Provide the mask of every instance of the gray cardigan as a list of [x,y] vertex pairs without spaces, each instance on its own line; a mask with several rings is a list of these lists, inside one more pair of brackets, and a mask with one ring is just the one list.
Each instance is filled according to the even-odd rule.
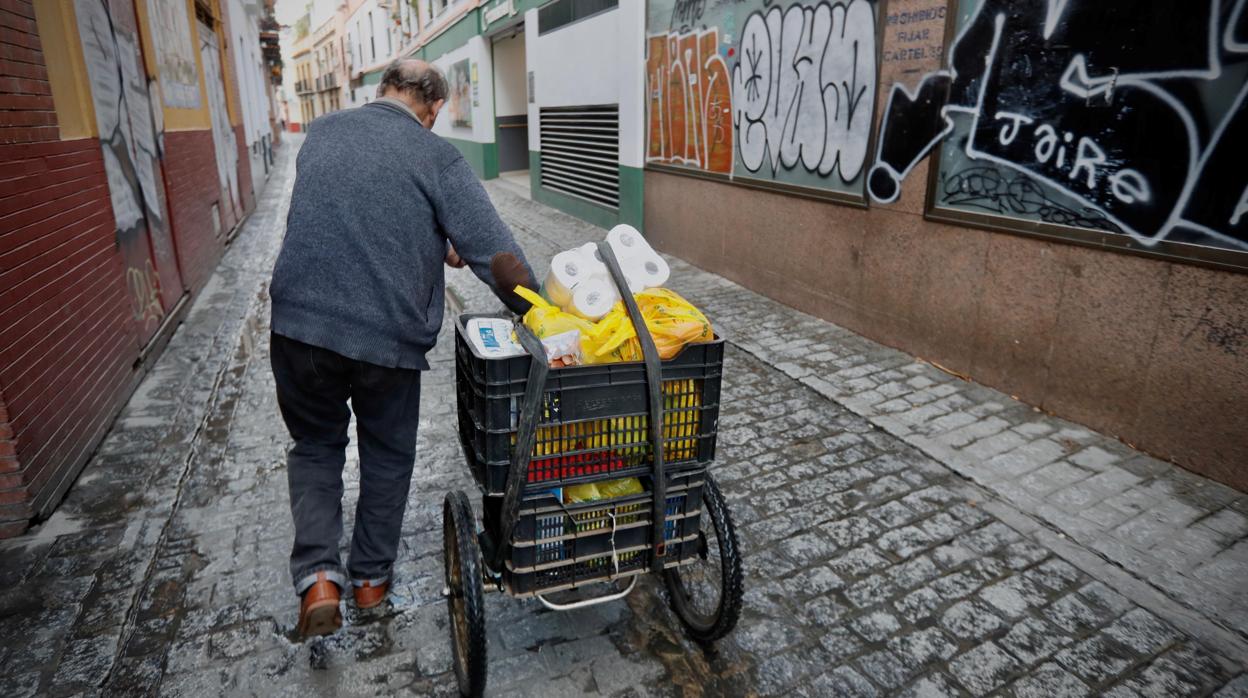
[[427,370],[426,352],[434,345],[442,321],[444,296],[444,260],[448,238],[476,275],[500,295],[511,290],[496,288],[489,268],[492,256],[508,251],[525,260],[508,227],[500,219],[473,171],[455,147],[423,127],[401,106],[381,101],[325,115],[311,123],[296,162],[296,177],[283,241],[270,287],[274,333],[380,366]]

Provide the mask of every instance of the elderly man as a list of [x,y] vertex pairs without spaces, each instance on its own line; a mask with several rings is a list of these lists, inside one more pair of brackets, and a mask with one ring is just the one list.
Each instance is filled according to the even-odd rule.
[[[280,411],[294,442],[286,463],[295,533],[290,565],[296,592],[302,596],[298,630],[305,636],[327,634],[340,627],[339,592],[350,582],[359,608],[380,605],[389,587],[415,458],[421,371],[430,368],[424,355],[434,346],[443,317],[444,263],[468,267],[514,310],[525,310],[511,290],[518,284],[534,285],[522,253],[460,152],[430,131],[447,96],[447,81],[434,67],[415,59],[391,63],[382,76],[377,100],[362,107],[328,114],[311,123],[300,151],[285,238],[273,273],[271,357]],[[360,469],[359,495],[348,565],[344,571],[339,554],[342,519],[343,470],[352,410],[356,416]]]

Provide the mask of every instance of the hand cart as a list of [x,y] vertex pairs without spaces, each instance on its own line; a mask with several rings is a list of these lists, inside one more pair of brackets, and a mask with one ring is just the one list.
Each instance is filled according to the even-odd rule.
[[[652,571],[663,578],[671,607],[692,639],[709,644],[729,633],[738,621],[743,590],[740,554],[728,505],[707,468],[714,459],[724,340],[688,345],[678,356],[662,362],[610,245],[599,243],[599,253],[615,280],[640,340],[644,361],[550,369],[540,340],[519,321],[516,333],[528,356],[486,360],[464,336],[469,314],[459,317],[456,336],[456,386],[460,438],[468,464],[482,493],[483,530],[478,533],[469,497],[460,490],[446,494],[443,511],[445,584],[454,666],[462,695],[483,696],[487,673],[484,590],[496,590],[518,598],[534,597],[551,610],[568,610],[621,599],[634,589],[639,574]],[[636,476],[646,492],[566,504],[562,488]],[[552,601],[550,594],[602,583],[613,585],[604,595],[566,603]]]

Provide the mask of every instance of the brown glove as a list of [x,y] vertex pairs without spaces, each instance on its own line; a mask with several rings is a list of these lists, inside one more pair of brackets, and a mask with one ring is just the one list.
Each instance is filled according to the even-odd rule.
[[491,273],[496,283],[496,294],[511,311],[521,316],[531,307],[530,303],[514,293],[515,286],[523,286],[534,291],[538,291],[538,285],[527,267],[513,253],[498,253],[492,258],[490,267]]

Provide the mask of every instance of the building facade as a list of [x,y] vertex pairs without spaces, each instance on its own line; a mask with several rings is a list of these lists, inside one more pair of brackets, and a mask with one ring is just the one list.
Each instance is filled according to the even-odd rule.
[[[254,206],[256,185],[249,144],[274,133],[263,133],[270,105],[257,88],[273,76],[248,45],[232,51],[234,41],[255,42],[256,9],[208,0],[81,0],[43,3],[15,0],[0,5],[0,46],[0,294],[0,536],[15,535],[56,506],[196,294],[208,280],[232,232]],[[244,109],[253,109],[254,124],[249,128]],[[245,108],[244,91],[254,104]]]
[[258,3],[241,0],[226,0],[223,8],[230,20],[231,35],[229,41],[233,66],[239,67],[236,73],[237,88],[242,121],[238,136],[246,147],[252,179],[252,190],[259,191],[273,163],[273,91],[271,68],[261,41],[261,26],[271,10],[271,5],[267,8]]
[[[324,0],[310,4],[308,16],[293,27],[294,96],[290,128],[298,129],[325,112],[362,105],[374,99],[384,66],[399,57],[422,58],[439,67],[449,80],[452,95],[434,130],[458,147],[480,177],[491,178],[504,173],[527,177],[534,198],[607,227],[621,221],[642,225],[642,191],[645,139],[645,20],[644,3],[592,0]],[[337,52],[328,28],[337,27]]]
[[[1158,19],[1127,2],[1024,3],[1013,0],[743,0],[732,2],[573,0],[418,0],[412,30],[401,3],[351,2],[350,105],[373,98],[365,84],[383,65],[379,32],[364,18],[391,10],[394,54],[428,59],[447,73],[452,96],[435,130],[456,145],[482,178],[527,173],[532,197],[598,224],[634,223],[663,249],[813,314],[909,352],[1243,490],[1248,487],[1248,195],[1246,180],[1228,160],[1248,145],[1248,14],[1241,1],[1219,0],[1172,21],[1176,42],[1146,39]],[[1105,27],[1110,37],[1088,34],[1087,27]]]
[[1006,0],[860,0],[711,3],[653,0],[648,3],[644,231],[661,248],[793,306],[1018,397],[1029,404],[1117,436],[1134,446],[1241,489],[1248,487],[1248,180],[1229,160],[1248,146],[1248,17],[1242,2],[1213,2],[1164,20],[1130,2],[1023,3]]

